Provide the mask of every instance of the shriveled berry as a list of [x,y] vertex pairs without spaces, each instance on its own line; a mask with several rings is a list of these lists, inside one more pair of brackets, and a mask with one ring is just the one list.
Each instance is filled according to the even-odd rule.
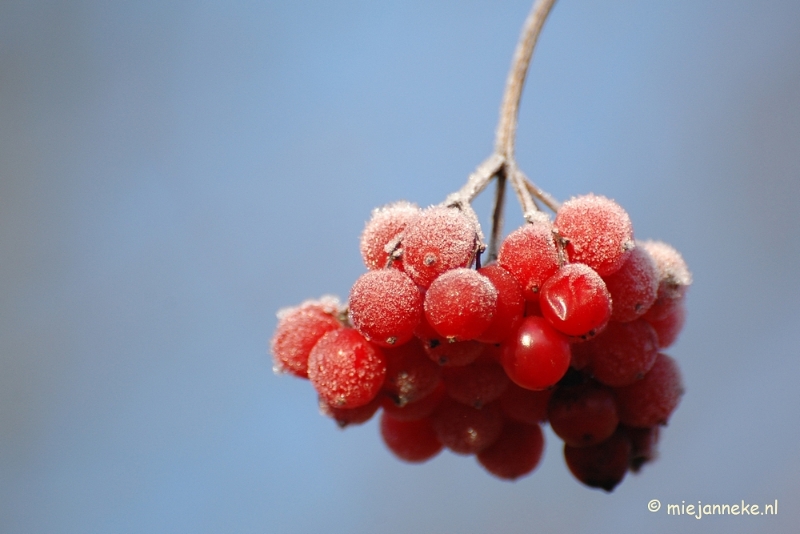
[[378,347],[369,343],[359,332],[353,329],[345,328],[331,331],[322,336],[310,353],[308,363],[308,373],[311,383],[324,401],[334,407],[341,408],[356,408],[367,404],[375,398],[383,384],[386,372],[386,364],[384,355]]
[[394,269],[381,269],[364,273],[352,287],[349,300],[350,318],[355,328],[370,341],[384,347],[401,345],[411,339],[420,321],[423,308],[423,294],[410,278],[402,272]]
[[602,278],[591,268],[583,264],[576,263],[564,265],[543,284],[539,303],[543,316],[559,331],[568,335],[590,339],[605,327],[612,313],[611,297]]
[[380,429],[382,437],[386,445],[398,458],[411,463],[422,463],[436,456],[442,450],[442,445],[435,432],[429,418],[425,418],[413,421],[405,421],[396,419],[385,413],[381,415]]
[[517,330],[502,344],[501,363],[510,379],[518,385],[526,389],[537,390],[545,389],[557,383],[564,375],[569,367],[570,359],[570,346],[565,336],[554,329],[547,320],[541,317],[532,316],[524,319]]
[[425,294],[424,310],[427,321],[441,337],[451,340],[464,341],[476,338],[488,328],[496,308],[497,291],[488,278],[474,270],[459,268],[448,271],[434,280]]
[[477,230],[473,221],[458,209],[436,206],[425,210],[406,225],[402,241],[404,269],[417,285],[426,288],[441,274],[451,269],[469,267],[473,262],[477,246]]
[[628,322],[639,318],[652,306],[656,299],[659,283],[659,274],[655,263],[645,247],[636,246],[630,253],[628,258],[619,270],[605,278],[606,286],[611,296],[613,307],[611,319],[621,322]]
[[608,276],[620,268],[625,261],[629,252],[635,246],[631,221],[626,211],[614,201],[602,196],[590,194],[585,196],[574,197],[563,204],[556,215],[555,226],[559,234],[567,240],[567,250],[570,262],[583,263],[591,267],[602,276]]
[[373,210],[371,218],[366,224],[360,239],[360,249],[365,265],[372,270],[384,268],[388,265],[390,257],[386,247],[397,239],[410,221],[420,213],[420,209],[412,203],[400,201]]
[[658,425],[666,425],[670,416],[679,403],[684,391],[680,371],[676,362],[666,354],[659,353],[652,367],[642,380],[628,386],[617,388],[616,392],[620,421],[627,426],[642,428]]
[[526,300],[538,300],[540,290],[545,281],[556,272],[559,266],[559,256],[553,236],[553,225],[547,221],[538,221],[532,224],[527,224],[515,230],[505,238],[500,248],[498,258],[498,264],[512,275],[518,283]]
[[274,368],[276,373],[290,373],[298,377],[307,378],[308,358],[312,348],[325,333],[344,327],[337,317],[340,311],[340,305],[338,300],[332,297],[324,297],[319,300],[309,300],[296,307],[286,308],[278,312],[278,325],[271,341],[271,348],[273,356]]
[[500,435],[493,444],[477,454],[478,461],[487,471],[502,479],[514,480],[531,473],[540,462],[544,448],[544,437],[541,429],[538,424],[529,425],[507,420]]

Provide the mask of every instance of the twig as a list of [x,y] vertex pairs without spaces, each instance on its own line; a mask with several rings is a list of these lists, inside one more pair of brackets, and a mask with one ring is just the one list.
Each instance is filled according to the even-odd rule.
[[495,152],[504,156],[508,160],[512,160],[514,156],[514,147],[519,105],[527,72],[536,42],[546,19],[556,0],[537,0],[526,20],[514,56],[509,74],[507,79],[505,92],[501,108],[500,117],[496,133]]

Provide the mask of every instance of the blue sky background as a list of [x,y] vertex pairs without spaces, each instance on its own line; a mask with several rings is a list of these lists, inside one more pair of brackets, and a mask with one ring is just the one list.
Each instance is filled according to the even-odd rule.
[[[663,239],[682,251],[694,274],[687,327],[670,353],[681,365],[688,393],[662,436],[660,459],[609,495],[580,486],[566,470],[557,440],[548,429],[545,459],[534,474],[513,484],[492,478],[472,459],[445,453],[423,466],[401,464],[382,446],[375,422],[342,431],[318,413],[309,383],[272,373],[267,347],[280,308],[331,292],[344,297],[362,271],[357,238],[372,208],[401,198],[426,205],[444,200],[491,151],[499,104],[514,45],[530,4],[526,1],[61,2],[8,0],[0,3],[0,531],[9,533],[426,532],[793,532],[800,523],[800,402],[797,330],[800,323],[800,33],[797,1],[560,1],[544,29],[523,96],[517,150],[521,167],[559,200],[592,191],[615,198],[631,213],[637,237]],[[647,512],[648,500],[670,503],[765,504],[780,500],[778,516],[688,518]],[[519,209],[510,197],[507,227],[520,225]],[[488,219],[488,197],[475,206]]]

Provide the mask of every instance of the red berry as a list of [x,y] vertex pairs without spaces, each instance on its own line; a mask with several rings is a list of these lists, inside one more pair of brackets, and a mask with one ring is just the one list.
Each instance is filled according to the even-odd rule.
[[476,409],[449,399],[445,398],[431,417],[436,434],[445,447],[458,454],[474,454],[491,445],[500,435],[503,425],[503,420],[499,407],[493,404],[488,405],[481,409]]
[[347,328],[329,331],[320,339],[311,351],[308,362],[308,377],[322,399],[333,407],[342,408],[355,408],[369,403],[379,392],[383,384],[386,371],[385,357],[379,348],[371,344],[356,330]]
[[437,455],[442,450],[442,445],[437,436],[429,418],[412,421],[404,421],[396,419],[385,413],[381,416],[380,428],[381,434],[386,445],[398,458],[411,463],[420,463],[428,460]]
[[566,264],[543,284],[539,301],[543,315],[559,331],[568,335],[587,338],[592,337],[606,325],[612,313],[611,299],[603,279],[592,269],[585,264]]
[[495,311],[489,326],[477,339],[485,343],[500,343],[514,331],[523,318],[525,307],[525,302],[519,285],[510,273],[498,265],[492,264],[477,271],[488,279],[497,290],[497,302]]
[[534,390],[545,389],[557,383],[567,371],[570,361],[570,346],[565,336],[554,329],[544,318],[532,316],[524,319],[517,330],[502,344],[501,363],[510,379],[523,388]]
[[665,354],[659,353],[653,366],[643,379],[626,387],[621,387],[616,389],[620,421],[626,425],[640,428],[658,425],[666,425],[670,416],[677,406],[684,391],[680,371],[675,360]]
[[451,269],[468,267],[472,264],[477,246],[477,230],[473,221],[457,209],[438,206],[426,210],[409,222],[404,232],[402,243],[404,269],[417,285],[426,288],[441,274]]
[[537,424],[547,421],[548,402],[554,390],[548,390],[534,391],[523,388],[511,382],[499,399],[499,403],[503,412],[506,417],[519,422],[529,424]]
[[434,390],[429,394],[417,400],[401,405],[396,402],[389,396],[382,396],[382,406],[385,412],[396,419],[405,421],[416,420],[430,416],[446,396],[446,390],[443,383],[439,382]]
[[383,389],[384,393],[390,396],[395,403],[400,406],[411,403],[428,395],[436,388],[440,380],[441,368],[429,359],[420,341],[415,338],[398,348],[383,349],[387,362],[387,371]]
[[614,387],[626,386],[640,380],[650,369],[655,361],[658,349],[658,339],[655,330],[643,319],[626,323],[610,322],[604,331],[595,338],[585,343],[579,350],[588,350],[590,354],[590,363],[589,368],[594,377],[601,383]]
[[620,268],[624,262],[630,250],[634,248],[632,224],[626,211],[615,202],[605,197],[590,194],[570,199],[563,204],[556,215],[555,226],[559,234],[567,240],[567,250],[570,262],[587,264],[603,276],[608,276]]
[[348,426],[362,424],[370,420],[381,406],[381,400],[380,396],[376,396],[372,401],[365,405],[354,408],[339,408],[332,406],[319,397],[319,405],[320,413],[335,420],[340,428],[344,428]]
[[692,281],[692,277],[685,262],[679,252],[669,245],[659,241],[645,241],[640,245],[648,251],[655,262],[659,273],[659,286],[656,300],[645,315],[646,319],[653,321],[661,320],[672,313],[682,302]]
[[544,437],[539,424],[527,425],[512,421],[506,421],[501,434],[493,444],[477,454],[478,462],[488,471],[501,479],[514,480],[530,473],[536,468],[541,459],[544,447]]
[[553,430],[567,444],[574,447],[580,447],[597,444],[607,439],[614,433],[619,421],[613,392],[607,388],[590,382],[583,385],[560,387],[555,391],[550,400],[548,412],[548,419]]
[[621,482],[627,472],[631,453],[631,444],[624,432],[616,432],[610,438],[599,444],[586,447],[571,447],[565,443],[564,450],[564,456],[568,467],[574,477],[587,486],[604,490],[610,492]]
[[559,256],[553,236],[553,227],[548,221],[538,221],[532,224],[527,224],[515,230],[505,238],[500,248],[498,258],[498,264],[512,275],[518,283],[526,300],[538,300],[541,287],[547,279],[555,273],[559,266]]
[[659,283],[659,277],[656,265],[645,248],[638,246],[631,251],[625,262],[619,270],[605,278],[606,286],[613,302],[612,319],[621,322],[628,322],[636,319],[643,315],[655,302]]
[[443,338],[434,338],[424,342],[424,348],[430,359],[435,362],[444,367],[454,367],[468,365],[477,360],[485,351],[486,345],[473,340],[457,342],[451,342]]
[[658,344],[660,349],[666,348],[672,345],[677,339],[683,327],[686,317],[686,309],[684,303],[680,302],[674,307],[670,313],[661,319],[657,320],[653,320],[645,316],[645,319],[649,322],[656,332],[658,337]]
[[450,367],[443,370],[443,380],[450,398],[462,403],[479,408],[499,398],[508,386],[510,381],[503,368],[496,362],[490,360],[476,362],[470,365],[458,367]]
[[643,428],[621,427],[621,429],[628,437],[631,444],[630,469],[635,473],[639,471],[644,464],[655,460],[658,454],[657,448],[659,436],[659,426],[652,426],[654,427]]
[[488,328],[496,308],[497,291],[488,278],[474,270],[460,268],[446,272],[434,280],[426,293],[424,303],[425,318],[439,335],[450,340],[464,341],[476,338]]
[[284,309],[278,312],[279,321],[274,335],[271,341],[271,349],[273,354],[274,368],[276,373],[286,372],[307,379],[308,358],[312,348],[325,333],[344,327],[337,317],[340,310],[339,301],[331,297],[324,297],[318,301],[307,301],[296,307]]
[[351,290],[349,302],[350,310],[350,318],[355,328],[369,340],[381,346],[389,347],[401,345],[412,338],[421,318],[423,306],[423,294],[408,276],[400,271],[392,269],[381,269],[365,273],[356,281]]
[[386,268],[390,260],[389,251],[385,250],[388,245],[398,238],[410,221],[419,214],[420,210],[416,205],[407,202],[399,201],[373,210],[371,219],[366,225],[361,235],[360,242],[360,249],[365,265],[372,270]]

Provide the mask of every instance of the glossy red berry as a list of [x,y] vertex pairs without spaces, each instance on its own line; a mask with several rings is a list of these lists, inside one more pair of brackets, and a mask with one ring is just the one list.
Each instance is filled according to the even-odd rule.
[[546,281],[542,288],[539,302],[543,316],[559,331],[570,336],[590,338],[605,327],[612,313],[611,297],[602,278],[587,265],[576,263],[565,265]]
[[349,314],[354,327],[366,338],[376,344],[386,347],[401,345],[411,339],[420,321],[423,308],[423,294],[410,278],[401,271],[393,269],[381,269],[364,273],[352,286],[349,302]]
[[567,371],[570,361],[570,346],[566,337],[554,329],[547,320],[541,317],[532,316],[524,319],[517,330],[502,344],[501,363],[510,379],[523,388],[534,390],[546,389],[556,384]]
[[325,402],[336,408],[356,408],[367,404],[375,398],[383,384],[386,372],[385,357],[379,348],[371,344],[355,329],[343,328],[328,332],[320,339],[311,351],[308,362],[308,373],[311,383]]
[[396,419],[406,421],[417,420],[431,415],[446,396],[446,390],[443,383],[439,382],[432,392],[425,396],[412,402],[407,403],[402,405],[389,395],[382,396],[381,404],[385,412]]
[[591,267],[602,276],[608,276],[620,268],[625,261],[630,250],[634,248],[633,231],[630,219],[626,211],[614,201],[605,197],[591,194],[574,197],[563,204],[556,215],[555,224],[558,233],[568,241],[566,246],[570,262],[583,263]]

